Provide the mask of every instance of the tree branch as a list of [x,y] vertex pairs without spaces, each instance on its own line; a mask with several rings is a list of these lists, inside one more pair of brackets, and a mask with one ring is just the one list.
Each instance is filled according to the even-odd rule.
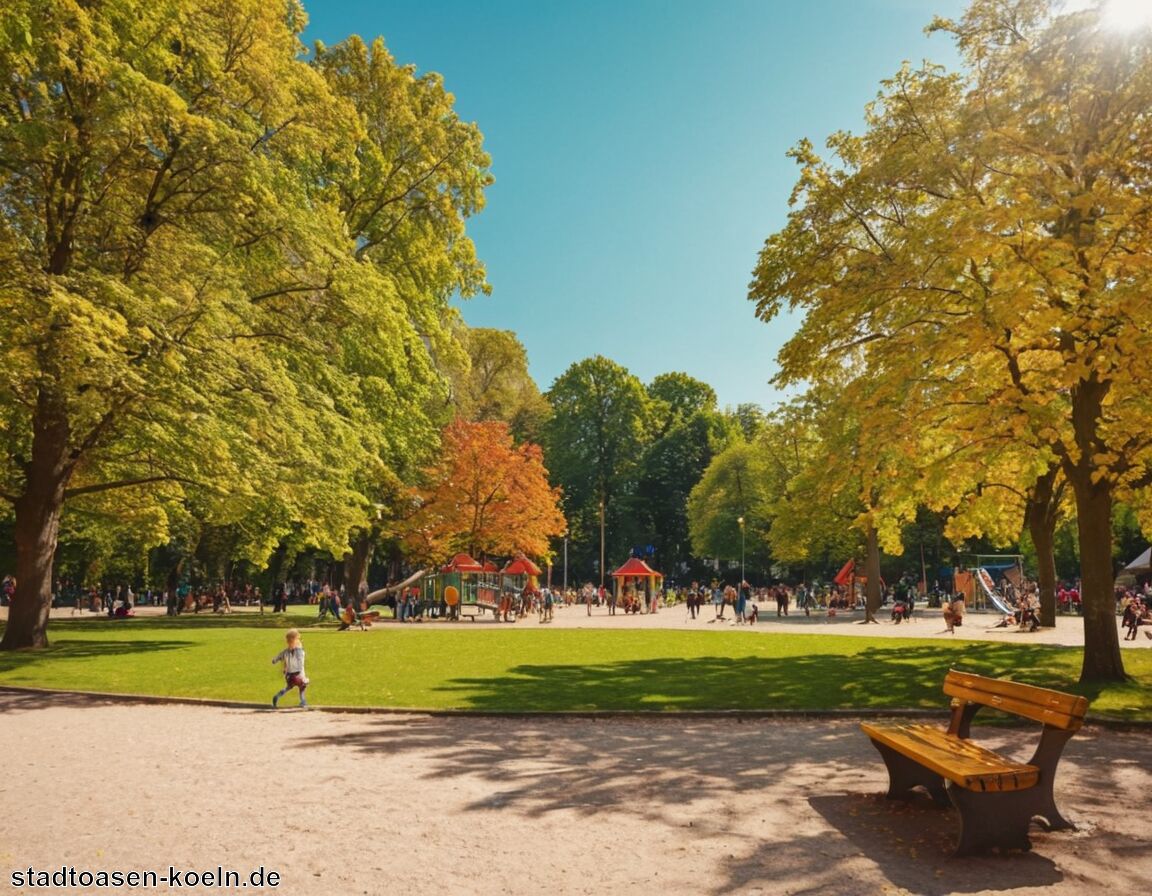
[[81,495],[96,493],[158,482],[179,482],[189,484],[195,484],[194,480],[190,480],[185,478],[172,475],[162,475],[135,479],[93,484],[65,490],[64,495],[65,500]]

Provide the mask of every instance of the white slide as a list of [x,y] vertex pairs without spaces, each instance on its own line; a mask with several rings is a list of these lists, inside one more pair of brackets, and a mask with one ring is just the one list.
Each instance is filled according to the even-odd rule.
[[997,591],[991,576],[985,568],[981,567],[976,570],[976,579],[979,584],[981,589],[990,602],[1001,612],[1007,615],[1013,615],[1015,611],[1009,607],[1003,597]]

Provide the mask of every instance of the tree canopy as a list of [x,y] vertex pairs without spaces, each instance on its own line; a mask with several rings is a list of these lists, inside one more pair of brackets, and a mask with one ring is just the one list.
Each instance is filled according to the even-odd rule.
[[560,491],[550,486],[539,446],[529,443],[515,445],[507,424],[500,421],[469,422],[459,419],[444,429],[439,458],[426,472],[424,485],[417,494],[418,508],[406,524],[406,542],[411,556],[434,562],[461,551],[477,556],[508,556],[520,553],[539,558],[550,556],[550,541],[564,534],[567,528],[560,507]]
[[380,44],[320,48],[315,66],[302,61],[303,10],[294,0],[267,3],[250,0],[116,0],[90,7],[59,0],[14,0],[0,34],[0,66],[8,85],[0,102],[0,258],[4,270],[0,426],[5,437],[0,488],[14,510],[18,587],[3,646],[44,645],[52,558],[66,501],[130,487],[137,503],[192,506],[198,518],[235,525],[258,517],[260,526],[243,527],[246,555],[264,559],[286,533],[304,527],[308,540],[340,555],[350,530],[370,518],[372,471],[412,463],[434,430],[429,407],[444,385],[433,363],[451,291],[483,289],[483,275],[461,222],[480,206],[489,175],[478,131],[457,121],[439,79],[396,66]]
[[[1147,139],[1152,88],[1152,38],[1146,33],[1124,35],[1103,27],[1099,7],[1068,14],[1049,0],[977,0],[959,22],[938,20],[932,27],[954,35],[965,64],[962,72],[904,66],[869,109],[865,135],[836,134],[827,143],[835,161],[824,161],[806,141],[793,152],[802,169],[787,227],[766,242],[750,292],[761,316],[770,317],[789,305],[806,310],[805,324],[780,355],[787,379],[820,376],[813,358],[853,358],[868,385],[861,399],[865,414],[898,407],[906,419],[921,420],[936,407],[968,446],[1007,442],[1033,446],[1032,468],[1040,475],[1053,459],[1060,466],[1075,497],[1081,550],[1086,636],[1084,679],[1124,677],[1113,616],[1110,522],[1113,500],[1147,479],[1149,437],[1130,423],[1148,412],[1147,366],[1132,363],[1149,352],[1152,331],[1144,321],[1149,263]],[[891,469],[915,469],[915,459],[944,450],[931,427],[903,440],[906,462]],[[921,483],[914,475],[886,491],[885,504],[901,513]]]

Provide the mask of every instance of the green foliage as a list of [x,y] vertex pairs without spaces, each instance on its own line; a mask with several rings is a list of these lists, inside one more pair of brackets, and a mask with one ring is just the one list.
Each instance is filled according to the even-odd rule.
[[145,545],[164,542],[173,514],[233,528],[235,555],[262,562],[289,535],[341,556],[351,531],[371,524],[377,492],[417,468],[434,442],[447,391],[433,359],[461,353],[452,335],[448,296],[487,288],[463,221],[481,207],[490,176],[478,129],[457,119],[439,77],[396,65],[379,40],[370,48],[358,39],[318,50],[314,66],[300,61],[303,14],[297,3],[250,0],[116,0],[90,7],[59,0],[13,0],[0,36],[0,66],[7,83],[0,110],[0,263],[7,275],[0,297],[5,364],[0,374],[0,492],[15,506],[17,543],[49,545],[21,558],[21,607],[42,601],[63,502],[135,485],[133,520],[107,502],[95,511],[131,527]]
[[766,534],[769,526],[768,506],[771,500],[769,458],[759,445],[738,441],[716,456],[691,492],[687,505],[689,526],[693,550],[697,556],[714,558],[724,561],[739,560],[743,553],[749,566],[765,572],[771,565],[771,557],[767,550]]
[[652,438],[653,423],[651,403],[641,382],[621,366],[599,355],[576,363],[556,380],[547,396],[552,407],[552,416],[544,428],[544,449],[552,482],[563,490],[564,510],[571,532],[570,556],[577,568],[590,572],[599,557],[600,515],[602,501],[606,523],[606,565],[626,559],[630,551],[646,534],[637,497],[637,483],[643,450]]
[[637,490],[640,501],[637,511],[647,522],[646,544],[652,544],[656,551],[651,561],[672,580],[680,580],[682,569],[694,563],[687,512],[689,494],[700,479],[717,450],[731,437],[729,425],[716,406],[716,395],[710,386],[683,373],[676,372],[657,376],[647,389],[652,405],[654,435],[643,456]]
[[456,373],[453,400],[458,416],[470,421],[501,421],[507,423],[518,441],[538,441],[550,412],[550,407],[529,373],[527,353],[514,332],[482,328],[467,328],[461,324],[457,335],[467,354],[468,367]]
[[[1119,35],[1101,26],[1099,7],[1065,15],[1061,5],[1045,0],[976,0],[960,21],[933,24],[955,36],[965,67],[955,75],[935,66],[903,66],[867,111],[867,131],[861,137],[839,132],[827,141],[832,161],[822,160],[805,140],[792,153],[801,168],[788,225],[765,243],[750,293],[761,316],[770,317],[789,307],[806,311],[801,331],[781,352],[784,381],[819,380],[833,357],[852,367],[862,422],[883,427],[887,457],[862,468],[864,502],[876,531],[888,545],[927,485],[954,497],[983,483],[973,472],[995,470],[999,480],[1022,494],[1058,463],[1076,500],[1086,612],[1085,678],[1118,678],[1124,675],[1111,614],[1111,547],[1107,534],[1113,500],[1147,484],[1152,441],[1130,423],[1147,415],[1150,391],[1146,367],[1127,362],[1152,352],[1152,335],[1144,311],[1151,267],[1147,149],[1152,126],[1143,111],[1152,99],[1152,32]],[[967,508],[965,526],[1007,538],[988,502]]]

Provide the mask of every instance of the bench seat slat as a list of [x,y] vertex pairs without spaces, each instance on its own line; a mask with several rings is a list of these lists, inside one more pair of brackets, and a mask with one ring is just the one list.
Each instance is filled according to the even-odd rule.
[[1034,787],[1039,780],[1040,771],[1038,767],[1009,760],[970,741],[953,736],[935,726],[921,724],[899,725],[881,725],[863,723],[861,727],[869,737],[914,760],[918,763],[965,789],[980,792],[999,792],[1020,790]]

